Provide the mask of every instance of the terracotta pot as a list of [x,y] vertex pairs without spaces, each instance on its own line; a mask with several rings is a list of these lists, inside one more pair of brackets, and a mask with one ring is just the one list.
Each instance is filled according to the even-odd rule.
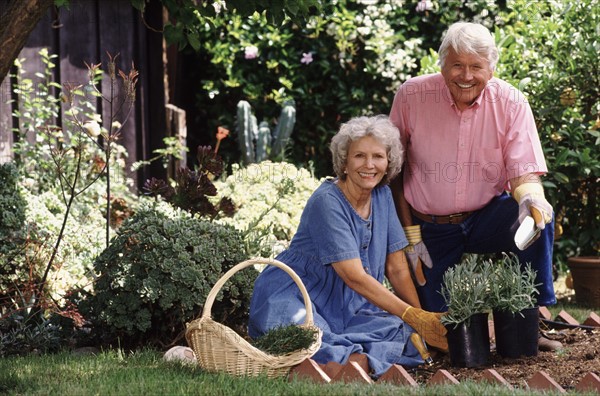
[[568,265],[573,278],[573,284],[575,291],[575,296],[578,304],[586,305],[592,307],[600,307],[600,257],[594,256],[583,256],[579,257],[573,257],[568,259]]

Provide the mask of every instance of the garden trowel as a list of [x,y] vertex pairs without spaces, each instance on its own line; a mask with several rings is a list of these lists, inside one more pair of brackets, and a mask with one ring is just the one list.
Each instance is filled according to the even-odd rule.
[[515,234],[514,240],[517,247],[521,250],[525,250],[539,238],[541,229],[537,227],[537,223],[542,221],[542,216],[540,212],[535,208],[531,207],[530,209],[532,216],[526,216],[517,230]]

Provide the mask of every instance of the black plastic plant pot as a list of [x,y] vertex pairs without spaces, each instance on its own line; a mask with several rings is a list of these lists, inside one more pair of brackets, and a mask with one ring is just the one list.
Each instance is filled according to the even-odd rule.
[[537,356],[538,352],[539,334],[539,310],[537,306],[514,313],[507,311],[493,311],[494,330],[496,342],[496,350],[499,355],[506,358],[517,358],[521,356]]
[[458,325],[451,324],[446,325],[447,331],[447,338],[449,346],[449,352],[451,365],[457,367],[465,367],[470,368],[484,366],[488,363],[490,352],[490,346],[488,322],[488,313],[479,313],[471,316],[469,320]]

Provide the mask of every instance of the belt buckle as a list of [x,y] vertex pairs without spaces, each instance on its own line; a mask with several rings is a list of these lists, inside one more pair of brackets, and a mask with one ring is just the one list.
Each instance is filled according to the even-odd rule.
[[464,215],[464,213],[458,213],[454,214],[448,215],[448,223],[451,224],[458,224],[460,221],[458,223],[454,223],[453,219],[458,218],[462,218]]

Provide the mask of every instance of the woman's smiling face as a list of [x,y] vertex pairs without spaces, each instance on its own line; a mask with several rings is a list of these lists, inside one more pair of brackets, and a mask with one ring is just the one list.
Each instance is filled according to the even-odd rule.
[[493,75],[493,71],[490,66],[488,60],[476,54],[465,53],[461,54],[456,53],[454,49],[450,48],[441,72],[457,106],[460,110],[464,110],[472,104],[482,92],[486,85]]
[[387,150],[385,145],[372,136],[366,136],[350,143],[346,164],[346,169],[347,177],[346,182],[362,189],[373,189],[380,183],[383,178],[388,166]]

